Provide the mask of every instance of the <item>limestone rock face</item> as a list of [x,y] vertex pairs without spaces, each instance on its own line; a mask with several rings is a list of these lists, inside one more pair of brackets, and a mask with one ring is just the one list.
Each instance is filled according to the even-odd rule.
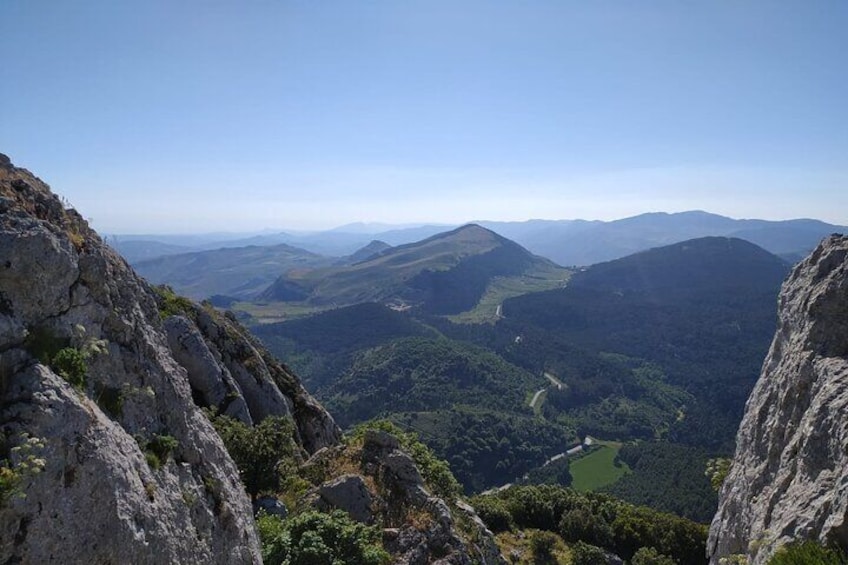
[[712,563],[729,554],[747,554],[754,564],[764,563],[779,546],[798,539],[816,539],[823,543],[834,542],[848,548],[848,377],[848,237],[835,235],[825,239],[812,254],[795,268],[783,286],[779,301],[779,326],[757,383],[748,401],[737,439],[737,449],[730,471],[721,490],[719,508],[711,527],[707,549]]
[[234,465],[208,420],[194,404],[188,374],[173,357],[161,322],[154,292],[94,233],[74,210],[67,209],[42,181],[2,157],[0,161],[0,459],[4,481],[0,493],[0,562],[47,563],[256,563],[261,561],[250,505]]
[[[384,531],[384,544],[393,557],[393,563],[400,565],[424,565],[428,563],[447,565],[469,565],[476,562],[486,565],[505,565],[506,561],[497,549],[493,536],[469,505],[454,500],[455,511],[444,500],[430,493],[413,458],[400,449],[398,440],[390,434],[376,430],[367,430],[362,451],[362,462],[367,474],[371,475],[382,488],[388,521],[397,510],[410,506],[424,511],[431,517],[428,524],[424,529],[408,522]],[[456,524],[456,518],[460,516],[467,521],[472,540],[463,539]]]
[[[225,383],[234,383],[235,390],[229,390],[223,404],[216,400],[206,405],[220,408],[229,408],[233,401],[236,405],[235,411],[241,411],[241,397],[247,408],[250,419],[257,423],[268,416],[291,415],[295,423],[299,444],[310,454],[326,447],[335,445],[341,440],[341,430],[330,415],[305,389],[298,378],[276,359],[244,328],[230,315],[221,314],[212,308],[191,304],[183,323],[187,323],[183,331],[194,333],[194,337],[182,343],[195,342],[199,350],[207,348],[220,371],[208,364],[194,371],[186,366],[190,376],[194,372],[200,382],[204,380],[214,382],[223,377]],[[173,317],[166,320],[166,326],[172,322]],[[196,357],[189,356],[190,361]]]
[[312,505],[321,510],[329,510],[335,508],[343,510],[353,519],[362,523],[371,524],[374,518],[372,507],[374,500],[363,479],[360,475],[346,474],[320,485],[315,494],[315,499]]

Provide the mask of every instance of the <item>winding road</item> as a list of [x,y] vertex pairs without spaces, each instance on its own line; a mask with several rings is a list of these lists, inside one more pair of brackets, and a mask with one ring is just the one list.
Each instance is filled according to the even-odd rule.
[[[551,382],[551,386],[555,386],[560,391],[565,385],[559,380],[555,376],[548,372],[544,372],[543,375]],[[550,387],[546,387],[537,391],[532,398],[529,405],[531,409],[535,409],[538,401],[542,393],[543,393]]]

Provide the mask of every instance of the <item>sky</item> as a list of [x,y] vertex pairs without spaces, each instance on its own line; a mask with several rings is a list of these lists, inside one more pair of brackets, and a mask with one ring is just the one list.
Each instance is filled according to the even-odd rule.
[[848,226],[848,3],[843,0],[587,1],[243,1],[203,0],[87,1],[0,0],[0,52],[4,87],[0,88],[0,151],[41,177],[104,233],[171,233],[329,228],[350,222],[457,223],[474,220],[613,219],[654,211],[705,210],[733,217],[776,219],[810,217]]

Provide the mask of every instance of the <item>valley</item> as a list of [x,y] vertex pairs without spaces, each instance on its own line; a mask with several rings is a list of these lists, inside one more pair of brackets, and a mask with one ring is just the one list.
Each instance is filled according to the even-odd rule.
[[[789,264],[748,241],[724,237],[705,237],[657,248],[578,270],[561,267],[480,226],[469,225],[395,247],[375,240],[350,259],[315,258],[310,255],[260,290],[223,303],[256,333],[276,356],[285,360],[345,428],[381,418],[417,435],[448,463],[468,494],[510,483],[539,480],[616,493],[624,498],[704,521],[717,500],[702,470],[706,458],[730,455],[734,433],[775,326],[774,301]],[[668,475],[631,455],[644,447],[658,453],[667,447],[679,456],[684,475]],[[590,435],[600,440],[592,452],[549,468],[544,465]]]
[[[185,274],[177,262],[161,272],[198,292],[218,283],[244,289],[241,296],[215,294],[198,305],[167,286],[150,286],[36,178],[0,159],[0,192],[14,214],[2,217],[7,240],[2,312],[11,336],[2,356],[5,403],[0,512],[20,543],[10,549],[13,555],[46,555],[21,527],[32,522],[45,539],[52,523],[39,516],[42,502],[70,494],[76,502],[62,511],[63,521],[96,500],[113,501],[112,486],[118,483],[139,510],[157,501],[162,512],[148,513],[146,529],[171,556],[217,552],[222,539],[251,562],[270,551],[289,553],[288,538],[356,532],[345,555],[372,555],[374,564],[421,554],[502,560],[504,550],[536,557],[539,547],[582,563],[609,550],[635,563],[661,554],[666,562],[700,563],[706,551],[740,551],[739,542],[708,546],[707,527],[719,504],[716,489],[729,471],[735,431],[777,322],[773,306],[790,264],[746,240],[715,236],[692,239],[578,269],[563,268],[480,226],[470,225],[395,248],[376,242],[347,259],[305,254],[286,246],[229,250],[216,256],[188,255]],[[844,256],[844,238],[834,237],[803,263],[818,268],[794,270],[790,282],[842,295],[834,273]],[[148,555],[150,544],[65,544],[73,555]],[[85,448],[108,457],[71,459],[58,453],[93,429],[109,430]],[[15,230],[31,226],[46,276],[26,282],[32,253]],[[91,514],[102,527],[78,533],[100,539],[109,528],[123,536],[132,526],[114,522],[108,511]],[[250,258],[261,258],[254,280],[239,283],[233,267]],[[845,345],[824,332],[822,352],[842,354]],[[211,533],[200,536],[173,536],[176,522]],[[714,528],[739,520],[725,502]],[[58,411],[78,418],[55,438]],[[88,480],[92,467],[111,478],[101,485]],[[185,515],[187,505],[214,521]],[[273,517],[257,511],[257,504],[278,512]],[[268,282],[275,270],[296,266]],[[793,307],[808,308],[802,294]]]

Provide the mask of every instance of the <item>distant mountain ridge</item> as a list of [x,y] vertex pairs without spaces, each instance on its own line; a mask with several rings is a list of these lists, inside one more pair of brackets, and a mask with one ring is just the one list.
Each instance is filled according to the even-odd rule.
[[[770,252],[795,262],[807,254],[821,239],[833,233],[848,231],[848,227],[835,225],[812,219],[801,219],[774,221],[755,219],[735,219],[702,211],[689,211],[676,213],[653,212],[613,221],[561,220],[530,220],[518,222],[480,221],[472,222],[516,242],[531,252],[563,265],[585,266],[626,256],[644,250],[700,237],[715,236],[735,237],[752,242]],[[351,224],[327,231],[312,233],[275,233],[238,237],[232,234],[212,234],[205,236],[112,236],[109,243],[133,263],[160,255],[222,248],[285,243],[319,254],[337,257],[347,256],[376,239],[393,246],[411,243],[457,227],[449,225],[391,226],[387,224]]]
[[250,246],[177,254],[139,262],[133,265],[137,272],[155,284],[169,284],[179,293],[195,299],[203,299],[215,295],[221,295],[242,298],[251,297],[265,288],[283,273],[293,269],[311,268],[331,264],[331,259],[285,244],[279,244],[272,246]]
[[648,249],[702,237],[714,236],[735,237],[749,241],[772,253],[794,261],[805,255],[818,244],[821,239],[834,232],[847,231],[847,227],[834,225],[816,220],[804,219],[773,221],[754,219],[734,219],[702,211],[689,211],[677,213],[649,213],[610,222],[574,220],[554,222],[539,220],[524,222],[480,222],[485,226],[517,242],[533,252],[562,265],[586,266],[619,258]]

